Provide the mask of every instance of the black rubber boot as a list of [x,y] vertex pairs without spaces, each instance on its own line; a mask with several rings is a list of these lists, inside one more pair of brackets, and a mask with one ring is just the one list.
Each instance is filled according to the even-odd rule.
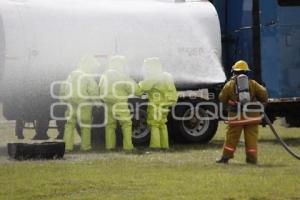
[[49,138],[47,134],[49,122],[49,119],[45,119],[44,118],[36,120],[35,128],[36,132],[36,134],[33,138],[33,140],[48,140]]
[[67,120],[57,120],[56,122],[58,134],[56,138],[54,139],[61,140],[62,140],[64,136],[64,132],[66,121]]
[[246,158],[246,162],[247,164],[251,164],[256,165],[257,163],[257,159],[255,158],[248,158],[250,157]]
[[49,139],[48,135],[42,134],[37,134],[31,139],[34,140],[48,140]]
[[60,133],[59,133],[55,139],[58,140],[63,140],[64,135]]
[[215,161],[217,162],[215,163],[224,164],[228,164],[229,160],[229,158],[223,157],[223,156]]

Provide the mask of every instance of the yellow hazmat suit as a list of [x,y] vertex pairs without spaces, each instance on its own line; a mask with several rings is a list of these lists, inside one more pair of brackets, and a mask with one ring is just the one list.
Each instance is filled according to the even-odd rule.
[[132,137],[132,117],[128,105],[128,97],[131,95],[140,95],[140,91],[139,87],[135,81],[125,74],[124,67],[127,63],[125,56],[113,56],[109,62],[109,68],[102,76],[99,84],[100,90],[100,95],[101,99],[105,102],[106,106],[106,110],[107,124],[105,128],[105,133],[106,149],[114,149],[116,146],[116,132],[117,121],[119,121],[121,125],[123,136],[123,148],[126,150],[133,150]]
[[[99,96],[99,89],[94,77],[90,76],[94,73],[99,69],[100,65],[96,58],[93,56],[85,56],[81,58],[81,59],[75,71],[71,72],[66,81],[67,84],[64,84],[60,91],[61,91],[61,96],[66,96],[70,95],[70,98],[63,101],[69,103],[69,107],[66,111],[65,115],[67,119],[67,122],[65,126],[65,131],[64,135],[65,147],[67,151],[73,150],[74,138],[74,131],[77,121],[81,128],[81,150],[91,150],[91,135],[92,113],[92,98]],[[86,103],[91,105],[82,105]]]
[[178,98],[176,88],[172,77],[168,72],[163,72],[161,63],[159,59],[154,57],[155,58],[149,58],[144,60],[144,66],[145,80],[141,81],[139,84],[142,91],[148,94],[149,102],[147,112],[147,122],[151,128],[151,133],[150,148],[158,148],[169,149],[168,132],[166,123],[170,107],[176,103]]

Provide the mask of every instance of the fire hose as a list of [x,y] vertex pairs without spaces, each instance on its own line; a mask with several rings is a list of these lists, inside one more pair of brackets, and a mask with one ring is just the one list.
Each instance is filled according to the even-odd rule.
[[287,152],[295,158],[299,160],[300,160],[300,156],[293,151],[280,136],[277,132],[272,124],[271,120],[269,118],[265,112],[264,113],[264,118],[266,122],[269,126],[271,130],[276,138],[284,148]]
[[[229,120],[228,122],[229,126],[252,125],[250,124],[260,124],[263,118],[264,118],[266,122],[269,126],[272,132],[276,138],[288,153],[298,160],[300,160],[300,156],[293,151],[280,136],[275,129],[271,121],[267,115],[266,112],[262,111],[263,115],[262,117],[251,118],[239,120]],[[228,103],[231,107],[236,108],[240,108],[243,110],[246,105],[247,108],[246,104],[251,102],[249,86],[249,81],[248,76],[244,74],[242,74],[234,76],[236,83],[236,90],[237,88],[239,102],[235,100],[229,99]],[[260,104],[260,108],[264,108],[262,104],[258,102]]]
[[239,120],[230,120],[227,122],[229,126],[233,126],[250,125],[259,124],[261,123],[263,118],[264,118],[266,122],[270,128],[272,132],[276,138],[284,148],[287,152],[295,158],[299,160],[300,160],[300,155],[299,155],[292,150],[289,146],[280,136],[272,124],[271,120],[269,118],[265,112],[263,112],[263,117],[257,117],[247,119]]

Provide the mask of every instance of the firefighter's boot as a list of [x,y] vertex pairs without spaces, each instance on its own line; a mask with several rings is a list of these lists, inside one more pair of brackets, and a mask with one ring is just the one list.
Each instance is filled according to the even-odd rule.
[[230,159],[223,156],[215,161],[217,162],[215,163],[224,164],[228,164],[229,160]]

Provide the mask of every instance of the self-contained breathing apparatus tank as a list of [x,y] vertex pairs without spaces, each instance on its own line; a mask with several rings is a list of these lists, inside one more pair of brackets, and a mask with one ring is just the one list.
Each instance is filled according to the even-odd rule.
[[247,103],[249,103],[251,99],[250,100],[249,85],[249,80],[247,75],[243,74],[236,76],[236,90],[238,95],[239,101],[242,106],[246,104]]

